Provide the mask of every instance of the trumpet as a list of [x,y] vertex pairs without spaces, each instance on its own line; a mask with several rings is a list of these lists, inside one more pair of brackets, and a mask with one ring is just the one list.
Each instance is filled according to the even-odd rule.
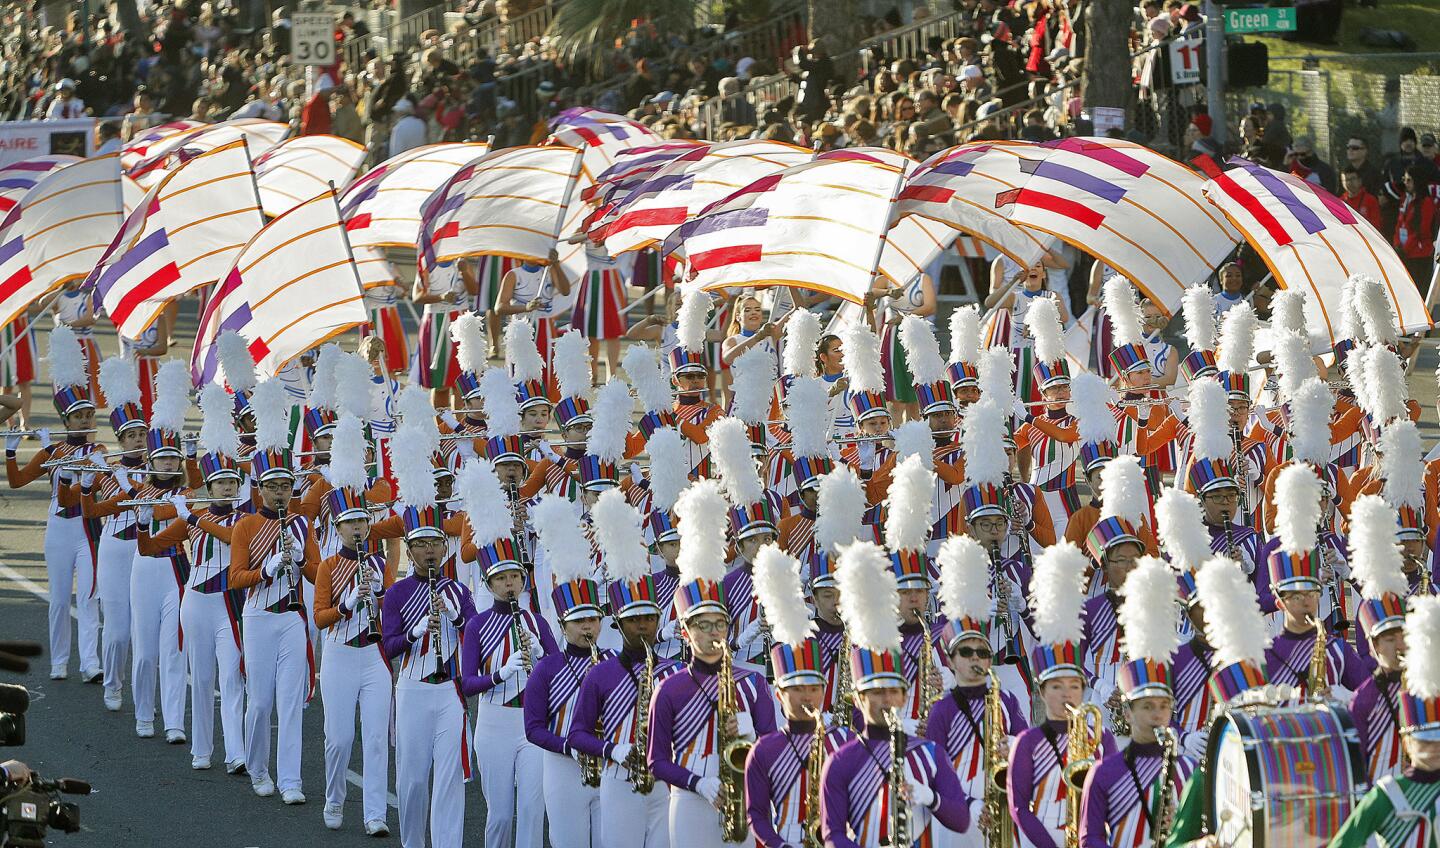
[[[602,757],[581,754],[579,758],[582,784],[587,787],[600,787],[602,776]],[[590,669],[600,662],[600,656],[598,646],[593,639],[589,644],[590,652]],[[603,734],[603,720],[598,715],[594,727],[594,734],[598,737]]]
[[1080,848],[1081,804],[1084,780],[1089,769],[1095,765],[1103,741],[1103,716],[1099,708],[1092,704],[1082,704],[1077,707],[1066,706],[1069,714],[1066,763],[1062,770],[1062,777],[1066,786],[1068,820],[1065,826],[1066,848]]
[[[117,506],[123,508],[134,508],[168,506],[173,503],[168,499],[160,498],[137,498],[117,502]],[[202,498],[186,498],[186,505],[199,504],[234,503],[239,497],[222,498],[218,497],[206,497]]]
[[743,781],[745,762],[753,745],[752,741],[731,735],[727,728],[731,720],[738,716],[739,706],[738,688],[735,681],[732,655],[728,645],[721,641],[722,658],[717,680],[717,695],[715,705],[715,715],[717,742],[716,747],[719,751],[720,791],[718,801],[720,816],[722,842],[737,843],[747,839],[749,831],[745,810]]

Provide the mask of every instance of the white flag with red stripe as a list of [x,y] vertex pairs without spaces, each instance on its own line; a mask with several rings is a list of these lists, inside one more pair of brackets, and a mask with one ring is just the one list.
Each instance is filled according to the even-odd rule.
[[367,152],[364,146],[344,138],[324,134],[302,136],[286,140],[254,158],[254,171],[262,208],[266,216],[273,218],[331,186],[342,192],[359,171]]
[[215,379],[218,368],[215,341],[222,332],[233,329],[246,339],[260,376],[274,376],[294,357],[368,320],[359,281],[334,194],[328,190],[271,221],[244,246],[209,301],[198,330],[191,358],[191,375],[197,387]]
[[82,157],[67,155],[48,155],[29,158],[0,166],[0,218],[7,214],[35,184],[53,171],[82,161]]
[[122,222],[120,172],[118,153],[80,161],[51,171],[33,184],[0,222],[0,327],[10,322],[37,298],[71,280],[83,278],[90,271],[115,236]]
[[697,148],[710,148],[712,144],[695,140],[676,140],[650,145],[641,145],[623,150],[616,154],[614,164],[596,176],[594,183],[583,192],[581,199],[589,203],[603,204],[619,198],[642,183],[678,157],[691,153]]
[[221,278],[247,240],[264,225],[246,141],[238,140],[188,158],[179,168],[168,173],[147,194],[85,281],[122,336],[136,339],[157,319],[169,301]]
[[153,146],[167,137],[210,126],[204,122],[186,119],[182,119],[158,125],[139,132],[121,148],[121,168],[128,172],[131,168],[143,161],[150,155]]
[[152,188],[168,172],[176,169],[187,159],[199,153],[241,140],[246,140],[252,157],[259,156],[280,143],[289,131],[289,124],[259,119],[238,119],[215,124],[202,126],[166,135],[150,145],[144,158],[126,170],[126,174],[145,190]]
[[1339,331],[1342,286],[1350,275],[1363,274],[1381,281],[1398,319],[1401,334],[1427,330],[1433,323],[1421,294],[1390,242],[1340,199],[1303,179],[1236,158],[1229,163],[1232,167],[1204,184],[1204,196],[1242,232],[1284,287],[1307,291],[1306,314],[1312,337],[1333,345]]
[[351,243],[356,246],[413,248],[417,245],[422,225],[422,208],[431,194],[446,184],[462,167],[486,154],[488,145],[476,143],[445,143],[414,148],[384,161],[352,182],[340,195],[341,208]]

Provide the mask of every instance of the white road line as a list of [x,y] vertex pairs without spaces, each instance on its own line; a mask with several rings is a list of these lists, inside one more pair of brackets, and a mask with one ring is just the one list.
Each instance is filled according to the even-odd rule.
[[[36,583],[14,569],[0,562],[0,576],[4,576],[26,591],[48,604],[49,596],[47,588]],[[346,779],[348,783],[358,788],[363,788],[361,775],[347,768]],[[387,795],[387,802],[390,807],[398,810],[398,797],[390,791]],[[71,603],[70,612],[72,619],[78,619],[78,612],[75,606]]]

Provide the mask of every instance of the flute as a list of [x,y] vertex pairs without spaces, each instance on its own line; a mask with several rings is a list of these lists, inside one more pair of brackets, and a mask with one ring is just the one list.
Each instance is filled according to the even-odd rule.
[[[883,434],[848,436],[835,436],[830,440],[840,443],[889,440],[894,439],[894,430]],[[937,430],[930,431],[932,436],[941,436],[956,435],[961,433],[961,429],[957,428]]]
[[[99,431],[91,427],[90,429],[67,430],[49,430],[50,436],[64,436],[93,434]],[[43,431],[40,429],[27,429],[23,430],[11,430],[0,432],[0,436],[8,437],[15,436],[27,436],[38,435]]]
[[[115,505],[125,508],[153,507],[171,505],[171,500],[160,498],[140,498],[120,501]],[[206,497],[202,498],[186,498],[186,506],[197,504],[232,503],[239,499],[238,497],[223,498],[219,497]]]
[[105,474],[123,470],[130,476],[158,476],[162,477],[183,475],[185,472],[183,468],[172,471],[160,471],[142,468],[128,468],[118,465],[72,465],[64,468],[65,471],[74,474],[92,473]]

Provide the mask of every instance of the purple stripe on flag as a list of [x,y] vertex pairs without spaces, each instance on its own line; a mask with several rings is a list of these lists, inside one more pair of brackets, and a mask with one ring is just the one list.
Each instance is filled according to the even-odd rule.
[[372,199],[378,191],[378,183],[372,183],[372,184],[349,199],[345,204],[341,210],[341,218],[348,218],[355,209],[362,204]]
[[1322,205],[1344,225],[1355,225],[1357,221],[1352,209],[1341,200],[1324,189],[1307,181],[1305,185]]
[[1043,143],[1039,146],[1049,147],[1083,156],[1101,162],[1136,178],[1145,174],[1150,167],[1121,150],[1102,144],[1073,137]]
[[942,174],[961,177],[968,176],[975,167],[975,163],[962,158],[956,158],[939,163],[923,175],[936,174]]
[[38,179],[25,177],[14,177],[6,179],[0,179],[0,188],[32,188],[38,181]]
[[96,281],[96,289],[100,297],[105,297],[116,284],[129,274],[138,264],[152,258],[154,254],[168,246],[168,237],[163,227],[147,235],[122,255],[118,261],[103,270]]
[[24,242],[23,236],[18,236],[0,246],[0,266],[8,262],[23,250]]
[[1047,161],[1020,159],[1019,165],[1022,172],[1035,176],[1068,184],[1114,204],[1119,202],[1125,195],[1126,189],[1087,172],[1058,163]]
[[657,192],[665,190],[688,190],[693,187],[694,175],[686,174],[659,175],[647,181],[641,188],[647,192]]
[[252,316],[248,302],[242,302],[220,325],[205,350],[204,359],[201,365],[199,374],[192,374],[196,379],[197,386],[214,380],[218,369],[217,359],[218,351],[214,339],[227,330],[233,330],[237,331],[249,324]]
[[752,207],[713,214],[685,225],[684,238],[700,236],[732,228],[764,226],[768,221],[768,209],[763,207],[757,208]]
[[239,304],[235,310],[221,322],[218,333],[222,333],[228,330],[233,330],[237,332],[249,324],[253,316],[248,301]]
[[60,163],[55,161],[43,159],[39,161],[23,161],[10,164],[0,168],[0,173],[12,171],[28,171],[45,172],[56,168]]
[[1295,195],[1290,187],[1280,176],[1261,166],[1251,166],[1246,169],[1257,182],[1274,196],[1276,200],[1288,210],[1296,221],[1311,235],[1324,229],[1325,225],[1315,213],[1299,198]]

